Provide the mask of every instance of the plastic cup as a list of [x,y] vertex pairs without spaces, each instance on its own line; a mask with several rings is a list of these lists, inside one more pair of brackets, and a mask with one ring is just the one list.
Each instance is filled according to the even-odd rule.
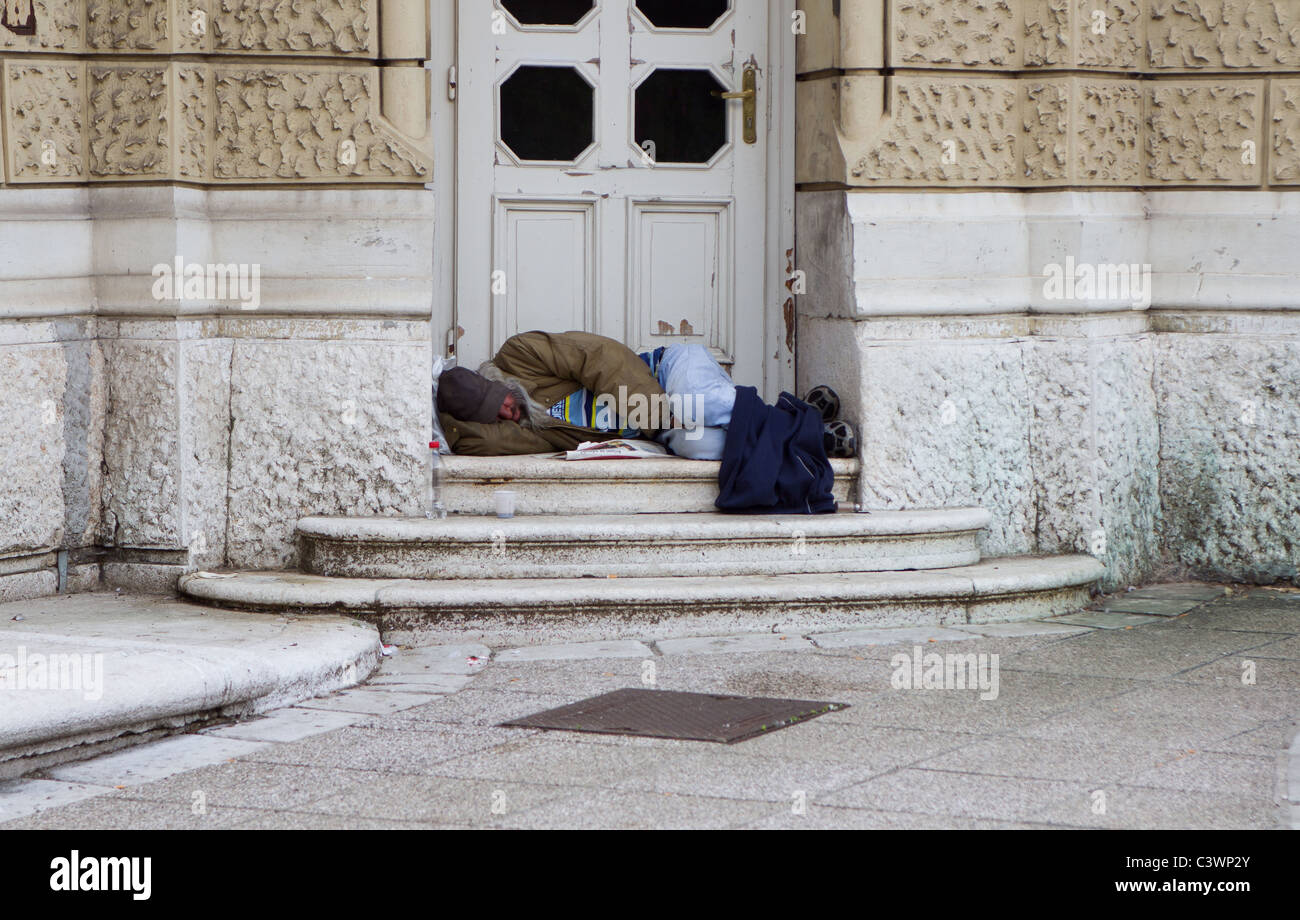
[[516,504],[516,493],[512,491],[497,491],[493,493],[495,504],[497,517],[501,519],[510,519],[515,516]]

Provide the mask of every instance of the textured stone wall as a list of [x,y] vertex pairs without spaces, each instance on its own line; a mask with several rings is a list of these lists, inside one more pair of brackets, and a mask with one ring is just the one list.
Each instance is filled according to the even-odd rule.
[[[427,73],[429,34],[425,4],[393,0],[31,0],[33,29],[0,27],[0,406],[12,423],[0,433],[0,465],[10,472],[0,490],[0,599],[49,593],[66,561],[66,588],[88,587],[97,579],[138,589],[169,590],[182,571],[233,564],[280,565],[292,554],[292,523],[307,512],[403,513],[418,508],[417,476],[427,440],[432,299],[432,166]],[[157,268],[178,262],[204,272],[229,267],[258,274],[256,300],[239,303],[223,293],[161,293],[153,286]],[[356,393],[363,370],[376,380]]]
[[[0,26],[0,66],[3,70],[4,180],[8,185],[179,180],[192,183],[427,183],[433,175],[427,125],[411,125],[408,113],[428,110],[427,89],[423,81],[392,81],[404,98],[381,98],[381,73],[387,68],[419,68],[419,59],[396,60],[381,47],[378,25],[379,6],[398,0],[313,0],[294,4],[268,0],[38,0],[34,4],[36,34],[22,36]],[[413,16],[405,6],[401,12],[418,35],[426,29],[423,13]],[[404,134],[385,117],[386,108],[404,113]],[[302,63],[284,63],[297,55]]]
[[[819,5],[811,11],[810,36],[801,40],[798,180],[868,187],[1077,187],[1286,186],[1300,183],[1300,163],[1295,143],[1297,78],[1300,74],[1300,6],[1292,0],[942,0],[842,0],[838,7]],[[852,53],[881,23],[887,23],[878,54]]]

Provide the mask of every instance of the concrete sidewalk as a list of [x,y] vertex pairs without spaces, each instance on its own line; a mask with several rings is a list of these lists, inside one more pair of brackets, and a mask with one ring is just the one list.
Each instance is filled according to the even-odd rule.
[[376,630],[343,617],[294,618],[212,610],[169,598],[96,593],[47,598],[0,605],[0,776],[12,776],[191,725],[264,711],[359,683],[375,669],[381,652]]
[[[1300,593],[1179,585],[1104,598],[1096,610],[1049,622],[781,636],[772,634],[655,641],[655,637],[494,651],[471,645],[398,651],[366,685],[248,721],[55,768],[0,789],[0,828],[205,828],[646,827],[849,828],[958,827],[1279,828],[1300,825],[1300,763],[1293,757],[1300,703]],[[646,687],[846,702],[852,707],[736,746],[498,728],[497,723],[619,688]],[[998,691],[895,689],[896,657],[916,652],[998,655]]]

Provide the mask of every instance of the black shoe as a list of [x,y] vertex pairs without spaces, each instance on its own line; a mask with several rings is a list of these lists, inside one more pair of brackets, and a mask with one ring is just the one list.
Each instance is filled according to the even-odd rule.
[[823,385],[813,388],[808,394],[804,400],[821,414],[823,422],[828,424],[839,418],[841,411],[841,401],[839,396],[832,388]]
[[848,422],[837,420],[824,425],[824,441],[826,452],[829,457],[842,458],[853,458],[857,456],[858,450],[858,442],[856,434],[852,426]]

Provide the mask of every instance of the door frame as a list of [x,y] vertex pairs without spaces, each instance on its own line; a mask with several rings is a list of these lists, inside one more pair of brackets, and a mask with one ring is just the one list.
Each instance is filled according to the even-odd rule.
[[[765,208],[768,246],[764,301],[764,380],[756,384],[766,400],[774,402],[781,391],[794,389],[797,345],[793,296],[787,286],[793,270],[795,243],[795,37],[792,26],[797,0],[767,0],[769,18],[766,93],[768,168]],[[432,112],[435,155],[435,181],[427,186],[438,197],[434,260],[435,298],[433,330],[435,353],[454,354],[457,319],[457,290],[460,282],[456,243],[459,216],[457,198],[460,180],[458,104],[448,99],[446,78],[452,67],[463,73],[458,57],[459,38],[456,0],[429,0],[431,55]],[[732,0],[736,3],[751,3],[755,0]]]

